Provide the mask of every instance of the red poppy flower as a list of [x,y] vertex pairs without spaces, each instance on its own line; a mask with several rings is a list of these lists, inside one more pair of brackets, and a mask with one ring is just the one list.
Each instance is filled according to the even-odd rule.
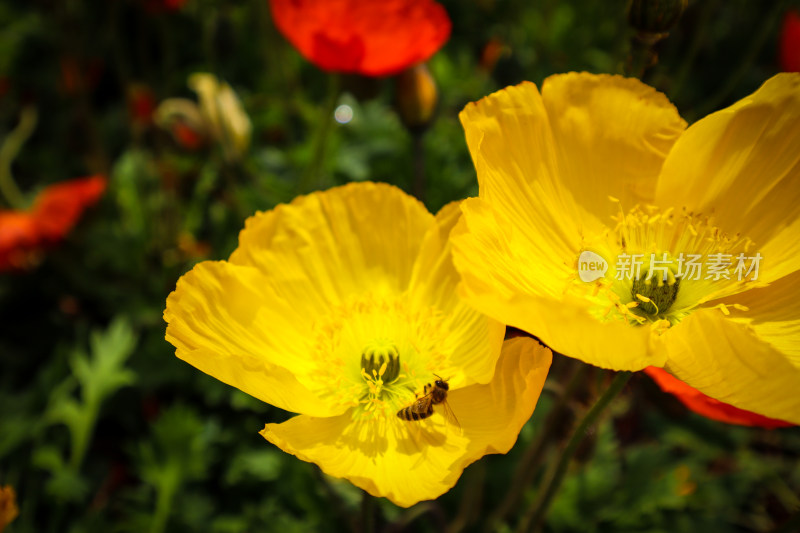
[[788,12],[785,16],[781,35],[780,50],[780,62],[782,70],[786,72],[800,72],[800,11],[793,10]]
[[270,5],[273,18],[278,28],[303,56],[323,70],[336,72],[355,73],[371,76],[384,76],[397,73],[412,65],[429,59],[449,38],[451,25],[448,15],[442,6],[432,0],[387,0],[375,1],[353,0],[271,0]]
[[85,209],[98,201],[106,186],[106,179],[100,175],[86,178],[68,181],[48,187],[37,197],[32,208],[28,211],[0,211],[0,271],[27,269],[35,264],[42,250],[60,241],[74,226]]
[[780,420],[770,418],[748,411],[733,406],[712,398],[693,388],[676,378],[663,369],[651,366],[643,371],[654,380],[663,391],[674,395],[689,409],[708,418],[727,423],[748,426],[757,426],[767,428],[787,427],[794,424]]

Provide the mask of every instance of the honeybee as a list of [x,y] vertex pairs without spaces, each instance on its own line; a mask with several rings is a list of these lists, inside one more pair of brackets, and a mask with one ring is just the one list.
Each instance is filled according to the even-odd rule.
[[435,374],[437,378],[432,385],[430,383],[425,385],[423,391],[423,396],[419,397],[412,403],[397,412],[397,416],[402,419],[408,421],[419,421],[430,417],[434,412],[433,405],[442,405],[445,412],[446,419],[450,421],[460,428],[460,425],[452,410],[447,402],[447,396],[449,389],[448,381]]

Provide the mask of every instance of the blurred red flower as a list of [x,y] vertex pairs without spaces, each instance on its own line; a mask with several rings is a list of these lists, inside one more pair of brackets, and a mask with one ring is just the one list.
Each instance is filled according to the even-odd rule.
[[172,12],[179,11],[185,4],[187,0],[144,0],[144,6],[147,12],[151,14],[156,14],[164,12]]
[[152,91],[148,86],[141,84],[133,84],[128,90],[127,99],[129,115],[133,124],[137,126],[148,126],[152,121],[154,112],[156,108],[156,100]]
[[0,271],[27,269],[35,265],[44,249],[55,244],[64,238],[74,226],[86,208],[96,203],[106,188],[106,179],[100,175],[60,183],[46,188],[37,197],[31,209],[27,211],[0,210]]
[[785,16],[781,33],[780,50],[780,63],[782,71],[787,72],[800,72],[800,12],[796,10],[790,10]]
[[748,411],[733,406],[712,398],[697,390],[676,378],[663,369],[651,366],[643,371],[656,382],[663,391],[674,395],[689,409],[708,418],[727,423],[748,426],[757,426],[767,428],[789,427],[794,424],[780,420],[770,418]]
[[451,23],[445,9],[433,0],[387,0],[375,1],[353,0],[270,0],[271,12],[277,27],[304,57],[325,71],[363,74],[369,76],[383,76],[395,74],[412,65],[429,59],[450,37]]

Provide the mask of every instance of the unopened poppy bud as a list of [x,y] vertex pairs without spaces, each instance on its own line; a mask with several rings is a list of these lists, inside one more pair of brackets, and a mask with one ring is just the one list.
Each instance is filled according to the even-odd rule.
[[226,159],[232,161],[241,158],[249,147],[251,134],[251,122],[235,92],[226,82],[222,82],[210,73],[196,73],[189,77],[189,87],[198,94],[200,111],[208,126],[211,131],[212,136],[218,140],[222,146]]
[[0,486],[0,532],[2,532],[8,524],[12,522],[19,515],[19,510],[16,501],[16,494],[12,486],[6,485],[8,486]]
[[423,62],[402,72],[397,78],[397,108],[399,116],[406,127],[413,132],[421,131],[428,127],[432,121],[438,100],[438,92],[435,81],[428,68]]
[[628,16],[629,25],[642,34],[662,34],[667,32],[674,27],[683,12],[687,6],[689,0],[632,0],[629,7]]

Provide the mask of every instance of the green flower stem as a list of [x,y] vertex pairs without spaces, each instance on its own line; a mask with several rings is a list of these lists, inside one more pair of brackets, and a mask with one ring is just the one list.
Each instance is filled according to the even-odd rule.
[[530,444],[516,469],[515,475],[502,502],[489,517],[486,521],[484,531],[495,531],[511,510],[516,508],[520,498],[533,479],[541,464],[546,452],[553,443],[552,435],[569,410],[569,402],[574,395],[585,382],[590,366],[571,359],[573,364],[569,370],[567,385],[550,408],[548,416],[537,438]]
[[375,504],[374,497],[365,491],[364,491],[362,496],[361,515],[361,526],[359,530],[362,533],[375,533]]
[[459,508],[457,513],[444,532],[449,533],[459,533],[467,528],[470,524],[474,523],[476,516],[479,511],[483,497],[483,491],[487,474],[485,461],[478,461],[466,470],[464,476],[464,489]]
[[657,60],[657,57],[653,50],[654,46],[660,38],[656,38],[652,41],[644,40],[637,35],[632,38],[630,52],[625,65],[624,75],[642,79],[646,71],[653,66]]
[[12,163],[27,140],[33,132],[37,121],[37,112],[34,107],[29,106],[22,109],[19,123],[16,128],[9,133],[0,147],[0,193],[12,208],[21,209],[25,207],[24,198],[13,179],[11,168]]
[[329,79],[327,99],[323,106],[318,125],[318,129],[314,138],[313,145],[312,159],[301,179],[299,185],[300,193],[307,193],[317,188],[321,185],[321,174],[324,167],[325,151],[329,136],[334,120],[333,116],[340,93],[340,76],[335,74],[330,74]]
[[558,460],[548,474],[547,478],[535,501],[528,511],[520,524],[519,531],[537,531],[542,523],[553,499],[564,479],[570,462],[588,429],[595,424],[600,415],[621,390],[632,376],[632,372],[619,372],[614,379],[609,387],[586,414],[577,427]]
[[181,482],[181,477],[180,469],[176,466],[174,462],[169,462],[167,468],[161,477],[157,489],[157,498],[156,507],[150,531],[150,533],[163,533],[165,530],[173,500]]
[[[683,60],[673,80],[672,86],[669,92],[670,101],[675,102],[683,89],[702,45],[709,36],[707,32],[700,30],[696,30],[693,35],[688,50],[683,56]],[[698,28],[708,28],[713,16],[718,10],[720,0],[707,0],[699,7],[700,12],[696,26]]]
[[744,76],[749,72],[759,53],[767,41],[774,33],[781,16],[791,3],[787,0],[783,0],[775,3],[759,26],[759,30],[752,37],[746,55],[738,62],[738,66],[728,77],[719,90],[700,106],[697,112],[697,116],[703,117],[719,108],[725,100],[736,88]]
[[412,187],[412,193],[417,199],[424,203],[425,201],[425,191],[426,187],[425,178],[425,158],[424,135],[424,131],[412,133],[413,145],[414,175],[414,179]]

